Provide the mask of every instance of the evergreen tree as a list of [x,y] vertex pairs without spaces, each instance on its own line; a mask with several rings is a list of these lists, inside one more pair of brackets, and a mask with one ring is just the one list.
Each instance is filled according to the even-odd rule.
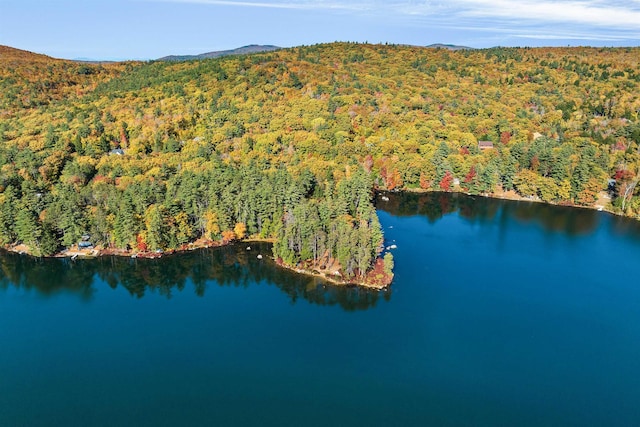
[[5,190],[0,200],[0,242],[3,244],[9,244],[14,242],[17,237],[15,229],[17,200],[17,191],[11,184],[5,188]]

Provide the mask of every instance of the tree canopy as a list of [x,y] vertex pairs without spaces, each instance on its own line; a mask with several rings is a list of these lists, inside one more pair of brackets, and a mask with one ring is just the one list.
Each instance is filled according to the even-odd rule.
[[138,62],[111,64],[80,64],[4,48],[0,52],[0,235],[2,244],[25,243],[41,255],[75,243],[86,233],[103,246],[149,250],[178,248],[198,239],[231,240],[245,236],[273,237],[275,256],[290,264],[333,257],[347,276],[363,275],[372,265],[383,237],[371,198],[373,189],[457,190],[487,194],[507,192],[554,203],[592,206],[607,189],[613,197],[611,208],[635,217],[640,213],[638,194],[640,127],[639,48],[503,48],[455,51],[404,46],[334,43],[241,56],[178,63]]

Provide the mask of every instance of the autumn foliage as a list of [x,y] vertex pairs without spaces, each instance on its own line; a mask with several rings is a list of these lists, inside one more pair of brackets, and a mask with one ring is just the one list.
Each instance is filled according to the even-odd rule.
[[453,176],[451,172],[447,170],[444,176],[440,181],[439,186],[441,190],[446,191],[450,191],[453,181]]
[[[636,217],[640,211],[637,183],[640,170],[640,73],[637,66],[640,48],[502,48],[456,51],[405,46],[333,43],[248,55],[198,61],[101,64],[80,64],[0,46],[0,241],[4,244],[24,243],[46,254],[73,244],[87,232],[95,243],[120,248],[172,249],[200,239],[230,241],[249,236],[274,237],[280,257],[288,262],[319,257],[328,249],[350,275],[372,265],[381,236],[371,201],[372,189],[452,190],[456,178],[468,192],[489,194],[506,191],[552,203],[593,205],[608,188],[614,201],[611,208]],[[493,148],[479,147],[478,141],[492,141]]]

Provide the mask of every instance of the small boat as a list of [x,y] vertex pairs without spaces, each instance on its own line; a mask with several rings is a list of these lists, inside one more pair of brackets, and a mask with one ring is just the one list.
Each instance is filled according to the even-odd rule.
[[257,259],[261,259],[264,257],[260,254],[258,254],[257,257]]

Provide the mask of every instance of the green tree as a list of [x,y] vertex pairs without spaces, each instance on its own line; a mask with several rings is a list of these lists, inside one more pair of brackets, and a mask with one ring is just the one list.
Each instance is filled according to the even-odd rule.
[[15,229],[16,215],[16,208],[18,199],[16,190],[11,184],[5,188],[4,194],[0,198],[0,242],[3,244],[9,244],[14,242],[17,237]]

